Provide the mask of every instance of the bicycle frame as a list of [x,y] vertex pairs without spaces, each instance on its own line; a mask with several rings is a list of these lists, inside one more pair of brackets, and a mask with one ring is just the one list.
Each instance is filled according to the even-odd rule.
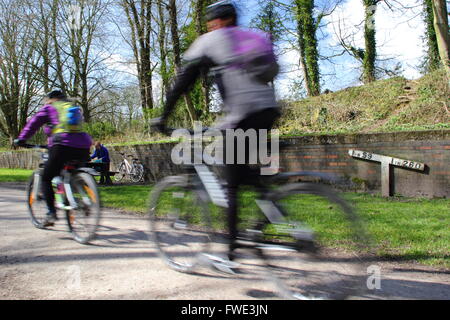
[[131,164],[135,164],[133,159],[133,163],[130,163],[125,156],[124,156],[121,163],[120,162],[119,168],[124,164],[125,166],[126,174],[129,175],[133,174],[135,169],[134,170],[134,166]]
[[[199,152],[194,152],[194,164],[190,165],[195,171],[204,187],[209,198],[213,204],[223,208],[228,208],[228,198],[226,193],[216,174],[211,170],[208,165],[203,164],[206,156],[206,162],[213,163],[212,159],[207,158],[209,156]],[[255,202],[263,215],[267,218],[267,222],[275,225],[277,232],[289,234],[295,238],[297,238],[298,231],[302,231],[304,230],[290,229],[287,226],[287,222],[285,218],[285,215],[276,203],[269,199],[255,199]],[[299,176],[306,176],[318,178],[325,180],[334,181],[334,178],[326,174],[311,172],[291,172],[287,173],[282,173],[268,178],[272,181]],[[263,241],[262,243],[266,244],[279,245],[279,243],[268,241]],[[285,244],[285,246],[295,249],[297,244]],[[258,246],[248,246],[248,248],[257,248]]]
[[[78,171],[85,172],[93,176],[99,176],[98,172],[91,168],[86,168],[82,167],[78,168],[74,168],[66,166],[61,172],[59,176],[61,176],[63,180],[63,186],[64,194],[69,204],[69,206],[60,207],[60,209],[67,210],[74,210],[78,208],[78,206],[74,197],[71,185],[70,184],[72,174],[69,170],[75,169]],[[33,190],[33,195],[34,199],[37,199],[38,195],[41,185],[41,170],[34,171]],[[40,165],[41,168],[48,159],[48,152],[42,152],[41,157],[43,161]]]
[[125,157],[122,162],[122,164],[125,164],[126,172],[128,174],[130,174],[132,171],[132,167],[128,160]]

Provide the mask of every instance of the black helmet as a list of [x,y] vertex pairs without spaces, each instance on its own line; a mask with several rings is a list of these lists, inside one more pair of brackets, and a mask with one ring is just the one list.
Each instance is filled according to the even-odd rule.
[[58,90],[54,90],[47,94],[47,98],[52,99],[67,99],[67,97],[62,91]]
[[206,21],[209,21],[220,18],[237,18],[237,13],[236,9],[233,4],[229,1],[227,0],[223,0],[210,5],[206,8]]

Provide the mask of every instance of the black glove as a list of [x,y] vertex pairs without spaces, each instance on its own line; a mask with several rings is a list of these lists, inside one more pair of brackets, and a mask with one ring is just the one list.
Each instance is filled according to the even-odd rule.
[[162,118],[155,118],[150,120],[150,127],[155,130],[165,134],[167,133],[167,128],[165,122],[166,121]]
[[20,146],[18,147],[25,145],[26,143],[26,141],[21,139],[15,139],[13,142],[13,144],[16,146]]

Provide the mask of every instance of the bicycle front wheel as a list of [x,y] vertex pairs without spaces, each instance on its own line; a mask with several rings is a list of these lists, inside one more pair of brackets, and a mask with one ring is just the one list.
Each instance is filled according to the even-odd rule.
[[126,167],[125,163],[122,163],[119,167],[118,173],[114,176],[115,181],[117,182],[121,182],[123,180],[127,173]]
[[210,240],[210,224],[207,205],[202,199],[201,191],[188,184],[188,176],[172,176],[164,179],[157,184],[152,191],[150,197],[150,210],[149,214],[150,222],[150,234],[161,256],[170,267],[181,272],[193,272],[200,262],[200,255],[208,251]]
[[41,171],[35,171],[28,181],[27,190],[27,205],[31,220],[32,224],[37,228],[41,229],[45,229],[44,222],[46,218],[47,208],[45,197],[43,196],[41,182]]
[[[334,191],[325,185],[310,183],[297,183],[284,186],[268,196],[285,217],[286,221],[282,226],[277,225],[273,227],[284,230],[280,234],[279,230],[274,232],[280,242],[288,241],[292,243],[293,250],[286,250],[286,247],[273,245],[261,246],[261,251],[270,277],[275,283],[282,296],[289,299],[312,299],[327,300],[357,298],[366,287],[367,267],[362,256],[369,247],[369,238],[362,221],[353,208]],[[341,249],[326,249],[337,246]]]
[[69,228],[75,240],[82,244],[86,244],[95,238],[101,215],[100,200],[96,183],[92,176],[86,173],[79,172],[73,175],[71,181],[71,186],[73,197],[77,205],[78,206],[74,209],[66,211],[66,216]]

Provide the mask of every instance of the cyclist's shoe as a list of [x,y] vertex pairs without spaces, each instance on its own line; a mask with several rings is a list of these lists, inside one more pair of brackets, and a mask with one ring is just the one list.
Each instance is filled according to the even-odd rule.
[[48,213],[46,218],[43,223],[43,227],[49,227],[54,226],[55,223],[58,219],[55,213]]
[[241,265],[226,258],[217,255],[207,254],[203,254],[202,259],[204,262],[215,270],[223,273],[230,274],[234,275],[239,273],[239,268]]

